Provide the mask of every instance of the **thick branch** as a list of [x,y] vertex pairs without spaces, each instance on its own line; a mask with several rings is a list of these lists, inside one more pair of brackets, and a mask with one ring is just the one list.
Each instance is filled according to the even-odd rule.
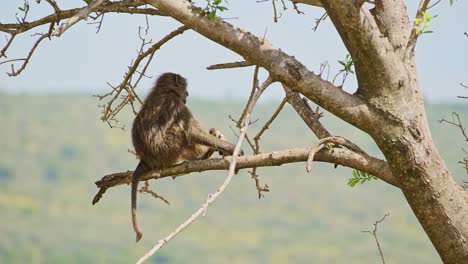
[[[355,67],[359,85],[358,94],[369,100],[379,97],[387,93],[395,93],[407,80],[407,71],[402,65],[406,43],[404,35],[409,31],[407,23],[408,21],[399,17],[403,15],[390,19],[390,13],[384,16],[385,19],[395,21],[393,26],[388,26],[382,33],[380,30],[375,19],[365,5],[358,7],[353,1],[345,0],[323,0],[325,8],[340,36],[352,57]],[[397,12],[407,12],[402,6]]]
[[[52,14],[37,20],[31,22],[6,24],[0,24],[0,31],[12,34],[15,33],[17,34],[25,32],[33,28],[50,23],[58,22],[61,20],[70,18],[88,6],[84,7],[71,9],[67,10],[63,10]],[[105,3],[98,7],[95,11],[101,13],[110,13],[114,12],[117,13],[140,14],[154,15],[163,16],[163,14],[158,10],[151,8],[146,8],[142,9],[136,8],[146,4],[144,0],[125,0],[123,1],[113,2],[109,2]]]
[[308,105],[300,97],[299,93],[291,91],[292,90],[283,85],[283,87],[286,93],[286,98],[288,102],[295,110],[317,137],[320,138],[330,137],[331,135],[324,126],[320,123],[319,118],[321,117],[320,113],[315,112],[310,109]]
[[174,18],[207,38],[212,40],[241,55],[245,60],[265,68],[275,80],[282,82],[292,89],[301,93],[325,109],[346,121],[364,130],[370,125],[379,121],[372,109],[360,97],[352,95],[324,80],[310,71],[303,65],[293,57],[286,54],[280,50],[273,47],[266,41],[248,32],[243,31],[219,19],[212,23],[208,17],[202,15],[202,10],[192,6],[190,2],[179,0],[148,0],[148,2],[162,12]]
[[[393,176],[386,162],[382,160],[362,154],[358,154],[350,150],[343,148],[334,148],[331,150],[323,149],[317,152],[314,156],[314,161],[326,162],[340,165],[367,172],[372,175],[376,176],[384,181],[397,187],[399,186],[397,179]],[[310,149],[304,148],[296,148],[249,156],[238,157],[236,169],[241,169],[257,167],[263,167],[278,166],[289,163],[303,162],[307,161]],[[215,170],[227,170],[232,157],[226,157],[222,159],[211,159],[198,161],[186,162],[166,169],[153,171],[142,176],[140,180],[142,181],[167,177],[171,177],[175,178],[187,175],[188,173]],[[133,175],[133,171],[126,171],[107,175],[95,183],[97,187],[103,190],[116,186],[124,184],[129,184]],[[101,197],[95,197],[94,203],[98,202]]]

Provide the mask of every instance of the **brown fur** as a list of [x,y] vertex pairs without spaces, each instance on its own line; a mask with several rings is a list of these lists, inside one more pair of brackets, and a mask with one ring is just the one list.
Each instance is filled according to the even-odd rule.
[[135,118],[132,129],[132,142],[140,162],[134,172],[131,189],[131,201],[133,226],[137,236],[135,241],[141,240],[142,234],[137,222],[136,202],[138,184],[142,175],[153,169],[163,169],[188,160],[199,160],[209,158],[215,150],[221,151],[232,155],[234,149],[233,145],[202,130],[185,103],[188,95],[186,79],[175,73],[164,73],[158,79],[154,87],[145,100],[140,111]]

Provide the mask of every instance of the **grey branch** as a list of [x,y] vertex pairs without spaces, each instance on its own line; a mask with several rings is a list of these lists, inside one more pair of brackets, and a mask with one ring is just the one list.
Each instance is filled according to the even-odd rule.
[[72,17],[58,27],[52,34],[54,36],[61,36],[67,29],[71,27],[79,21],[85,19],[89,16],[89,14],[95,11],[101,5],[106,1],[109,1],[107,0],[97,0],[86,7],[82,9],[78,12]]
[[[314,161],[326,162],[340,165],[367,172],[394,186],[399,187],[399,182],[393,175],[387,163],[383,160],[379,159],[363,154],[358,154],[346,148],[334,148],[331,150],[323,149],[317,152],[314,156]],[[237,164],[236,169],[243,169],[257,167],[264,167],[279,166],[284,164],[302,162],[306,162],[311,149],[303,148],[294,148],[255,155],[239,157]],[[152,171],[142,176],[141,181],[152,179],[158,179],[167,177],[171,177],[175,178],[185,176],[189,173],[214,170],[225,170],[229,167],[231,156],[220,159],[212,159],[197,161],[186,162],[166,169]],[[95,183],[100,190],[93,200],[93,204],[97,203],[106,190],[113,187],[125,184],[129,184],[133,175],[133,171],[126,171],[107,175]]]

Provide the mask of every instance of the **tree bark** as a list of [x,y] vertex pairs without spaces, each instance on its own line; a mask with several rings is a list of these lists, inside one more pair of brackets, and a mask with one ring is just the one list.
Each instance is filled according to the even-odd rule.
[[373,17],[365,6],[358,6],[352,1],[344,0],[322,1],[322,2],[355,62],[357,76],[359,87],[358,93],[380,116],[389,121],[365,130],[372,136],[385,156],[392,172],[399,180],[406,199],[438,252],[444,263],[468,263],[468,194],[454,180],[434,145],[427,121],[423,100],[420,90],[415,60],[414,48],[411,46],[409,21],[403,1],[376,0],[377,15]]

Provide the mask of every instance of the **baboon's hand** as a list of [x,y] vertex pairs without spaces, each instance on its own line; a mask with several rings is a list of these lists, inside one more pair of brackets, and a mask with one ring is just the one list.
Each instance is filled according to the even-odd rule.
[[[218,138],[226,141],[225,137],[221,132],[221,131],[216,128],[211,128],[209,131],[210,134]],[[219,151],[219,154],[223,156],[227,156],[230,155],[221,151]],[[239,156],[244,156],[244,151],[241,149],[239,153]]]

